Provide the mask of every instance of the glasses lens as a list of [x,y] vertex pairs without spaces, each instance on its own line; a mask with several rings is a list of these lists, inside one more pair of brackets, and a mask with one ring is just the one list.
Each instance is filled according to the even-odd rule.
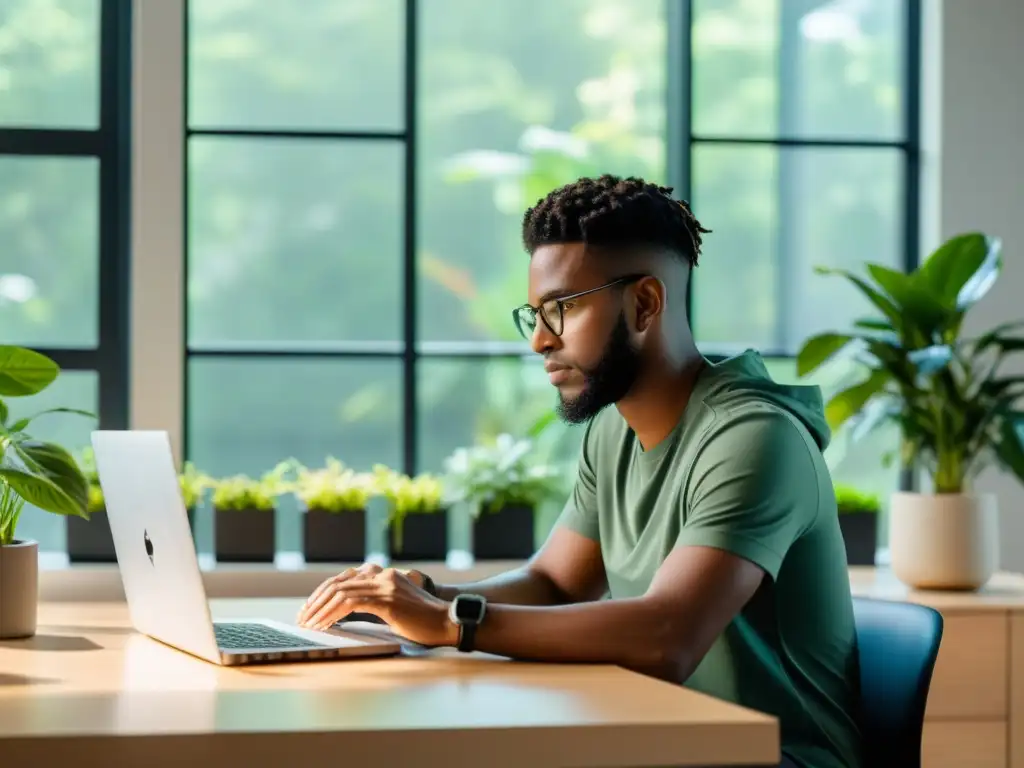
[[514,322],[519,332],[524,338],[529,339],[532,337],[536,324],[536,316],[532,307],[527,306],[523,306],[516,309],[513,313]]
[[541,306],[541,311],[544,321],[556,336],[560,336],[563,329],[563,320],[561,304],[556,300],[552,300],[545,303]]

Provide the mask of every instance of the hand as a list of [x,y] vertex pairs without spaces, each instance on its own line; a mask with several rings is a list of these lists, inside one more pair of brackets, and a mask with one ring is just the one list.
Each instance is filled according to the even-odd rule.
[[448,618],[448,603],[427,593],[405,573],[394,569],[381,569],[375,566],[364,566],[359,569],[352,569],[324,582],[300,614],[299,625],[315,629],[325,629],[353,611],[369,613],[383,619],[395,634],[417,643],[430,646],[456,645],[458,637],[458,628]]
[[[328,628],[319,626],[322,622],[314,620],[323,610],[335,595],[334,587],[338,584],[352,579],[357,576],[373,576],[384,571],[381,566],[371,563],[365,563],[357,568],[349,568],[342,572],[325,580],[313,591],[298,613],[296,621],[299,625],[321,628]],[[328,626],[340,620],[357,609],[353,606],[341,604],[336,606],[338,610],[332,610],[331,614],[335,616]],[[422,588],[425,583],[425,576],[418,571],[402,571],[416,586]],[[325,620],[327,615],[323,614]]]

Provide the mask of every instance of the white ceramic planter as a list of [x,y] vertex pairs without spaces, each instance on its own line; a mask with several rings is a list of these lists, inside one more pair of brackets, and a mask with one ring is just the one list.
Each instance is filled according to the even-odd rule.
[[898,579],[913,589],[975,590],[984,585],[998,569],[998,508],[996,498],[990,494],[921,494],[906,492],[897,492],[892,495],[889,516],[889,545],[892,570]]
[[10,545],[0,546],[0,639],[9,639],[31,637],[36,633],[38,601],[38,544],[34,541],[16,541]]

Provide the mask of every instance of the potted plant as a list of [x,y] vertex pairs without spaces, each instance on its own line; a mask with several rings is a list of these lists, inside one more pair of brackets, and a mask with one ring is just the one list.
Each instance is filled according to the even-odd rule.
[[283,477],[287,467],[283,464],[258,478],[253,478],[244,474],[239,474],[214,481],[212,498],[215,520],[215,558],[222,562],[273,562],[275,554],[275,515],[277,499],[287,488]]
[[295,476],[288,485],[302,507],[304,524],[304,554],[307,562],[361,562],[365,559],[367,507],[373,488],[373,479],[369,474],[356,472],[333,457],[327,457],[324,468],[308,469],[293,459],[290,463]]
[[376,484],[376,493],[386,500],[388,509],[387,517],[391,534],[392,555],[407,561],[444,561],[447,555],[447,515],[443,503],[443,488],[440,478],[427,472],[413,477],[392,470],[382,465],[377,465],[374,469]]
[[542,502],[558,494],[561,477],[554,468],[536,461],[531,457],[532,441],[527,439],[514,439],[511,435],[501,434],[490,444],[457,449],[445,462],[445,482],[451,502],[469,503],[473,515],[473,551],[477,559],[525,559],[535,552],[535,511]]
[[[29,503],[45,511],[68,516],[89,518],[88,483],[73,456],[58,444],[35,439],[26,431],[38,416],[48,413],[76,413],[92,417],[85,412],[66,408],[57,408],[27,417],[11,420],[7,401],[0,400],[0,566],[0,639],[30,637],[36,633],[38,594],[38,542],[16,538],[17,525],[25,504]],[[47,389],[59,375],[60,369],[50,357],[20,347],[3,345],[0,349],[0,398],[30,397]]]
[[977,589],[988,581],[998,565],[998,524],[996,499],[991,494],[975,492],[973,482],[981,470],[994,464],[1024,480],[1024,448],[1020,399],[1024,392],[1024,377],[1005,373],[1001,367],[1007,355],[1024,349],[1024,338],[1018,332],[1024,321],[1003,324],[969,337],[963,330],[965,316],[993,285],[1001,269],[1000,240],[977,233],[966,233],[947,240],[920,267],[908,274],[875,264],[867,265],[869,280],[841,270],[819,269],[820,273],[839,274],[851,282],[872,303],[877,315],[855,321],[852,331],[823,333],[806,340],[797,358],[798,373],[806,375],[837,355],[853,355],[866,367],[864,379],[832,396],[825,409],[831,429],[849,428],[854,441],[887,420],[898,424],[901,436],[900,458],[903,466],[924,477],[930,488],[893,493],[889,510],[889,544],[892,569],[900,580],[915,588]]
[[96,467],[93,451],[90,446],[78,451],[78,462],[80,469],[88,484],[88,518],[72,516],[67,519],[67,553],[70,562],[107,562],[114,559],[114,545],[105,507],[105,502]]
[[852,486],[837,483],[834,488],[837,503],[839,523],[846,549],[848,566],[874,565],[877,546],[877,523],[880,510],[880,501],[876,495],[863,492]]
[[204,499],[206,492],[215,485],[213,479],[204,473],[199,471],[192,462],[185,462],[182,471],[179,475],[179,485],[181,490],[182,500],[185,507],[190,528],[194,531],[195,519],[195,512]]

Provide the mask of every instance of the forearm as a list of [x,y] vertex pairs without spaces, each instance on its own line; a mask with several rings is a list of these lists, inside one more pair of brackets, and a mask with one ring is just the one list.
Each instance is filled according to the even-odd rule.
[[681,683],[691,674],[698,660],[689,657],[676,620],[668,619],[665,609],[644,598],[626,600],[609,600],[552,607],[529,607],[488,604],[485,618],[477,631],[475,646],[477,650],[518,659],[551,662],[578,663],[610,663],[665,679]]
[[486,598],[489,604],[503,604],[523,606],[557,606],[567,602],[566,596],[562,594],[552,581],[539,571],[527,565],[477,582],[455,585],[436,585],[438,595],[442,600],[451,601],[459,594],[464,593],[478,594]]

